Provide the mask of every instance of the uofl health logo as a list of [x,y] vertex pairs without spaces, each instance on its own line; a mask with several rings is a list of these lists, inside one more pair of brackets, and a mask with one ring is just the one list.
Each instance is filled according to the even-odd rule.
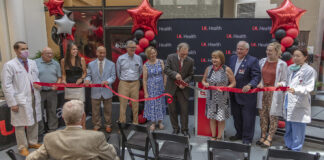
[[7,131],[5,123],[5,120],[1,120],[0,123],[0,131],[1,135],[6,136],[8,136],[15,133],[15,128],[13,127],[11,131]]

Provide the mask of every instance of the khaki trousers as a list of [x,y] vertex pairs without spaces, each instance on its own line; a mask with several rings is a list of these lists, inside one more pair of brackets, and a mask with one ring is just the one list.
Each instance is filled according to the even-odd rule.
[[[140,84],[139,80],[130,82],[126,81],[120,80],[118,87],[118,93],[123,95],[134,99],[138,99],[139,94],[139,90]],[[119,121],[122,123],[126,123],[126,109],[128,101],[129,100],[119,97],[120,103],[120,112]],[[132,104],[133,120],[133,124],[138,124],[138,102],[131,102]]]
[[104,108],[103,107],[103,112],[105,120],[105,127],[109,126],[110,128],[111,122],[111,118],[112,102],[112,98],[108,99],[104,99],[102,96],[100,99],[93,99],[91,100],[92,106],[92,122],[94,126],[94,128],[100,128],[101,126],[101,116],[100,114],[101,102],[103,102]]
[[15,126],[15,133],[17,144],[18,150],[22,150],[23,148],[27,148],[28,150],[28,144],[31,145],[37,144],[38,142],[38,125],[36,117],[35,104],[35,98],[33,94],[32,100],[32,104],[34,121],[35,121],[34,125],[30,126],[26,126],[26,130],[25,131],[25,126]]

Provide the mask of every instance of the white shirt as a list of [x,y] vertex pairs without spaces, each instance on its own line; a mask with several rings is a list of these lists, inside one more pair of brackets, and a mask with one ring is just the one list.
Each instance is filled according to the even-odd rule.
[[234,75],[236,76],[238,70],[242,62],[245,58],[246,57],[242,58],[240,61],[238,57],[236,63],[235,68]]
[[182,61],[179,55],[178,54],[178,59],[181,63],[181,68],[183,65],[183,58]]

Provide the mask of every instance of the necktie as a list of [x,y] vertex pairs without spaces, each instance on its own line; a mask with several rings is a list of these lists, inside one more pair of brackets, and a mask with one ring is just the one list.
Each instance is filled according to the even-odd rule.
[[99,70],[101,76],[103,72],[103,64],[101,60],[99,64]]
[[28,72],[29,68],[28,70],[28,65],[27,61],[23,61],[24,67],[27,72]]
[[180,73],[182,68],[181,61],[182,60],[179,60],[179,71]]

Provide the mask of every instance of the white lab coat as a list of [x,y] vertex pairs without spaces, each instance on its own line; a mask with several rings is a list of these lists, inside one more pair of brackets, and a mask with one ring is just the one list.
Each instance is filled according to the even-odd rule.
[[[284,96],[284,92],[280,91],[274,91],[273,94],[270,111],[270,115],[277,116],[283,116],[283,106]],[[275,86],[277,83],[281,83],[282,85],[286,85],[287,81],[287,63],[279,59],[277,64],[276,69]],[[257,108],[260,109],[262,108],[262,102],[263,92],[258,92],[257,99]],[[266,62],[267,58],[264,58],[259,61],[260,69],[261,70]],[[261,78],[261,82],[263,85],[263,81]]]
[[[310,91],[311,93],[314,89],[317,74],[316,72],[312,67],[305,63],[295,74],[292,78],[293,72],[288,67],[288,79],[287,86],[291,88],[294,88],[295,92],[296,93],[292,94],[286,91],[286,95],[288,95],[287,100],[287,111],[284,112],[284,118],[288,121],[294,122],[309,123],[311,122],[311,98]],[[284,103],[285,105],[286,102],[286,98]]]
[[[8,106],[10,107],[18,105],[20,111],[16,112],[11,111],[11,124],[14,126],[31,126],[35,123],[34,120],[32,104],[32,97],[31,84],[34,82],[39,82],[38,75],[38,70],[35,61],[28,59],[29,72],[26,71],[22,63],[17,59],[19,58],[15,58],[4,64],[3,69],[1,75],[2,87]],[[36,115],[37,122],[41,120],[41,98],[39,90],[34,89]]]

